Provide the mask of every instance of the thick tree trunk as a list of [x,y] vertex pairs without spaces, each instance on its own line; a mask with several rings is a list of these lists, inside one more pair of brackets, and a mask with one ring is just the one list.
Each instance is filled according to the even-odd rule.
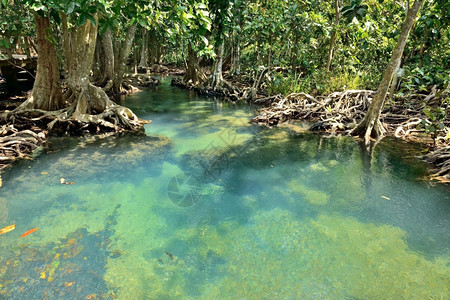
[[127,60],[130,53],[134,38],[137,26],[133,25],[129,26],[124,42],[116,41],[115,45],[114,62],[114,67],[115,67],[113,79],[113,92],[116,96],[122,93],[122,84],[124,73],[125,73]]
[[92,70],[92,76],[91,81],[95,82],[96,85],[100,85],[99,83],[101,82],[104,77],[104,61],[103,56],[104,58],[102,43],[102,39],[100,35],[98,35],[96,43],[95,52],[94,64]]
[[[65,105],[62,109],[50,112],[39,109],[17,109],[7,115],[8,118],[15,119],[19,116],[23,118],[32,118],[29,122],[46,122],[48,129],[60,132],[71,132],[78,134],[85,131],[96,132],[106,131],[141,130],[143,124],[148,122],[139,120],[133,112],[127,108],[117,105],[111,101],[103,90],[90,83],[90,73],[92,68],[97,38],[97,22],[94,24],[88,21],[83,25],[68,29],[66,16],[62,14],[63,25],[64,53],[67,70],[67,91],[64,97]],[[49,56],[40,50],[38,58]],[[42,32],[49,34],[48,28]],[[38,29],[41,24],[38,19]],[[56,59],[56,54],[52,57]]]
[[[69,117],[83,123],[93,124],[107,128],[119,130],[119,128],[132,129],[140,128],[141,124],[136,116],[129,109],[117,105],[111,101],[102,89],[91,84],[89,80],[89,74],[92,67],[95,50],[97,35],[97,25],[87,21],[83,26],[75,27],[70,31],[64,30],[64,37],[68,42],[69,47],[65,50],[68,63],[68,76],[67,80],[68,90],[65,96],[71,105],[65,113],[63,120]],[[53,123],[48,126],[53,127]],[[55,122],[61,120],[57,119]]]
[[234,43],[234,45],[232,51],[232,57],[231,68],[230,73],[234,75],[239,75],[240,73],[240,55],[241,57],[240,41],[239,37],[236,37]]
[[215,61],[212,79],[211,86],[214,89],[222,85],[223,80],[222,69],[223,62],[224,48],[224,42],[223,39],[218,47],[217,56]]
[[330,70],[331,65],[333,56],[334,48],[335,43],[337,38],[337,29],[339,25],[340,21],[341,14],[340,7],[342,4],[342,0],[334,0],[335,15],[334,26],[332,34],[330,40],[330,45],[326,69],[327,74]]
[[89,114],[97,114],[104,111],[108,105],[108,97],[103,93],[101,89],[94,86],[90,83],[89,76],[93,64],[97,35],[97,26],[88,21],[83,25],[72,29],[71,32],[65,32],[66,39],[69,40],[70,46],[65,56],[69,58],[68,69],[68,77],[67,79],[68,91],[66,95],[68,101],[72,103],[74,109],[73,116],[78,119],[80,115]]
[[96,49],[96,65],[97,63],[100,71],[100,76],[94,76],[94,84],[102,88],[106,91],[111,90],[114,76],[114,51],[113,47],[111,30],[108,27],[102,36],[99,35],[98,37]]
[[51,111],[63,108],[65,104],[62,95],[56,50],[55,46],[50,41],[52,34],[49,18],[40,16],[35,13],[36,32],[37,36],[38,52],[39,56],[37,64],[37,72],[31,96],[17,109],[38,109]]
[[394,50],[388,65],[384,73],[383,78],[364,118],[352,132],[352,135],[363,137],[367,146],[370,142],[370,138],[378,138],[382,137],[385,131],[379,119],[386,97],[386,95],[393,77],[403,53],[409,33],[414,23],[416,17],[424,1],[425,0],[416,0],[413,5],[409,10],[402,28],[398,42]]
[[102,43],[104,52],[104,72],[107,79],[111,81],[114,75],[114,53],[111,29],[107,28],[103,35],[102,39]]
[[398,82],[398,71],[401,65],[401,59],[400,59],[396,68],[395,69],[393,77],[389,91],[389,100],[390,102],[393,98],[394,94],[395,94]]
[[142,45],[140,55],[140,60],[139,67],[146,68],[148,67],[147,61],[148,53],[148,36],[146,28],[142,29]]
[[190,81],[194,84],[197,84],[202,83],[206,80],[206,76],[201,69],[199,65],[199,61],[196,53],[192,45],[189,41],[188,46],[188,65],[184,78],[184,80],[186,83]]

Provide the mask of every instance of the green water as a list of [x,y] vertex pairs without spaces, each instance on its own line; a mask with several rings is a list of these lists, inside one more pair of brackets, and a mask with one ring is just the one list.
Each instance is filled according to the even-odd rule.
[[[121,136],[83,139],[65,138],[53,139],[45,153],[34,160],[20,163],[3,175],[3,186],[0,190],[0,228],[16,223],[16,230],[0,236],[0,299],[343,299],[448,299],[450,282],[450,191],[448,187],[431,185],[421,179],[425,171],[424,165],[416,159],[417,149],[405,144],[387,139],[377,146],[372,159],[351,138],[327,138],[304,133],[301,125],[274,129],[257,127],[248,123],[254,109],[206,99],[172,87],[165,81],[162,86],[127,97],[124,104],[132,108],[140,117],[154,120],[146,128],[146,136]],[[18,237],[31,228],[40,228],[24,238]],[[61,177],[74,184],[60,184]]]

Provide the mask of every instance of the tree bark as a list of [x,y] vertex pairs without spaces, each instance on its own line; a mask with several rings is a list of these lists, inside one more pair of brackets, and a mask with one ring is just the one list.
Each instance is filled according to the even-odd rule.
[[96,43],[95,52],[94,64],[93,64],[91,81],[95,82],[96,85],[100,85],[97,83],[101,82],[104,77],[104,61],[103,56],[104,58],[102,43],[102,39],[100,35],[98,35]]
[[377,139],[380,138],[384,135],[385,131],[379,119],[382,110],[385,102],[387,92],[404,50],[408,36],[413,25],[416,17],[424,1],[425,0],[416,0],[406,16],[406,18],[401,30],[400,36],[397,44],[393,51],[391,58],[375,95],[364,118],[352,132],[351,134],[357,136],[364,137],[365,143],[366,145],[370,144],[370,137]]
[[240,75],[240,58],[241,54],[240,43],[240,39],[239,37],[235,37],[234,45],[232,51],[232,57],[231,68],[230,73],[234,75]]
[[393,77],[389,91],[389,100],[390,102],[393,98],[394,94],[395,94],[398,82],[398,71],[401,65],[401,59],[400,59],[396,68],[395,69]]
[[64,32],[65,38],[69,42],[70,46],[66,55],[67,59],[68,76],[67,80],[68,90],[65,96],[69,102],[73,103],[73,117],[78,118],[85,114],[97,114],[104,111],[107,107],[109,98],[104,94],[100,88],[94,86],[90,83],[89,76],[93,64],[97,35],[97,25],[95,25],[88,20],[83,26],[75,27],[69,32]]
[[[108,92],[112,87],[112,82],[114,75],[114,51],[113,47],[111,29],[107,28],[103,35],[97,37],[101,40],[97,41],[96,53],[96,57],[97,63],[100,68],[100,76],[94,77],[94,84],[101,87]],[[101,56],[97,59],[97,52]]]
[[63,100],[59,73],[57,56],[55,47],[50,41],[52,34],[49,18],[40,16],[35,14],[36,31],[37,37],[38,52],[37,71],[33,89],[31,95],[18,109],[38,109],[51,111],[60,109],[64,107],[65,103]]
[[114,74],[114,52],[112,38],[112,34],[110,28],[107,28],[103,35],[102,40],[103,47],[104,51],[104,65],[105,69],[104,70],[106,77],[110,80],[113,78]]
[[327,63],[326,70],[327,74],[330,70],[330,69],[332,61],[334,49],[334,45],[336,41],[337,37],[337,29],[339,25],[340,21],[341,14],[340,7],[342,4],[342,0],[334,0],[335,18],[333,31],[330,40],[330,46],[329,50]]
[[223,80],[222,69],[223,62],[224,48],[224,42],[223,39],[218,47],[217,56],[215,62],[211,86],[214,89],[218,87],[222,84]]
[[[40,109],[23,109],[19,108],[9,113],[7,117],[13,119],[19,116],[33,118],[31,122],[48,120],[47,129],[63,132],[73,132],[78,134],[87,130],[91,132],[134,130],[141,130],[143,124],[148,122],[139,120],[135,114],[127,108],[117,105],[111,101],[103,90],[90,83],[90,77],[96,45],[97,35],[97,22],[87,21],[83,26],[76,26],[68,29],[66,17],[63,13],[63,25],[64,53],[67,70],[67,90],[63,97],[65,106],[60,110],[50,112]],[[50,54],[41,51],[40,43],[39,59],[46,58]],[[41,20],[37,20],[37,28],[41,28]],[[48,28],[42,32],[49,34]],[[56,59],[56,53],[48,52],[55,55],[51,56]],[[93,17],[98,21],[97,15]],[[36,115],[42,115],[36,119]],[[48,19],[44,22],[49,24]]]
[[202,83],[206,80],[206,76],[201,69],[199,65],[199,60],[191,42],[189,42],[188,45],[188,65],[184,78],[184,80],[186,83],[190,81],[194,84]]
[[148,53],[148,36],[147,31],[144,27],[142,30],[142,45],[140,55],[140,60],[139,67],[146,68],[148,67],[147,61]]
[[115,45],[114,62],[114,67],[115,67],[113,79],[113,91],[114,95],[118,95],[122,93],[122,84],[124,73],[125,73],[127,60],[131,50],[137,26],[133,25],[128,27],[127,33],[124,42],[116,41]]

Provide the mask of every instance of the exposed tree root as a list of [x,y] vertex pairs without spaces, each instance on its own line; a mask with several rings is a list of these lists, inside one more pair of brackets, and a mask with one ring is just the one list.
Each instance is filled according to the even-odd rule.
[[[349,90],[349,91],[333,93],[327,96],[320,96],[316,97],[302,93],[291,94],[285,97],[278,95],[259,99],[254,103],[261,103],[269,105],[259,110],[259,115],[251,120],[255,123],[272,126],[293,120],[301,120],[314,122],[309,131],[318,131],[328,134],[349,134],[363,118],[376,91],[360,90]],[[426,117],[423,112],[424,103],[430,104],[435,99],[429,95],[414,95],[419,99],[412,101],[399,98],[392,104],[387,106],[380,116],[380,123],[376,124],[380,137],[386,133],[402,139],[424,142],[430,145],[434,144],[431,137],[418,127]],[[438,139],[437,146],[442,147],[425,158],[436,167],[433,179],[438,179],[442,182],[450,182],[450,147],[445,145],[444,139]],[[450,120],[448,115],[444,122],[447,128],[450,124]],[[407,105],[403,103],[415,103],[415,106]]]
[[19,129],[12,125],[2,125],[0,128],[0,171],[5,168],[17,159],[22,158],[30,158],[33,152],[47,140],[48,131],[33,127],[29,129]]
[[351,90],[343,92],[336,92],[326,96],[315,97],[304,93],[294,93],[284,97],[280,95],[259,99],[255,103],[271,103],[269,106],[260,110],[260,114],[251,121],[264,124],[271,126],[284,122],[297,119],[312,121],[317,122],[311,128],[311,130],[332,132],[341,132],[354,127],[357,121],[362,119],[366,111],[375,92],[366,90]]
[[208,85],[202,84],[194,84],[190,81],[186,82],[181,78],[175,76],[172,80],[171,85],[186,89],[193,90],[200,95],[211,96],[223,97],[225,100],[235,102],[239,101],[248,102],[252,102],[254,99],[255,93],[252,92],[252,88],[248,87],[240,88],[231,84],[231,83],[225,80],[222,81],[221,85],[217,86],[214,88]]
[[[137,73],[139,74],[125,74],[121,84],[121,89],[120,87],[121,94],[130,94],[139,91],[143,88],[155,86],[160,84],[159,80],[148,74]],[[114,84],[112,80],[106,81],[101,80],[93,84],[100,87],[106,94],[112,97],[120,96],[115,94],[114,93]]]
[[430,153],[425,156],[424,159],[433,166],[433,175],[430,176],[430,179],[445,183],[450,183],[450,146],[445,146]]
[[41,145],[46,141],[49,133],[55,134],[82,135],[86,133],[98,134],[108,132],[143,131],[143,124],[149,123],[149,121],[140,120],[132,111],[125,107],[116,104],[110,100],[102,90],[97,87],[90,85],[88,89],[77,92],[68,91],[68,99],[72,100],[72,104],[66,108],[55,111],[47,111],[39,109],[25,108],[28,106],[20,106],[12,111],[6,111],[0,114],[0,146],[0,169],[20,158],[27,158]]
[[124,75],[123,84],[127,90],[139,89],[142,88],[155,86],[160,84],[160,81],[152,76],[151,76],[147,74],[143,74],[137,73],[139,74],[126,74]]
[[113,104],[104,109],[103,113],[97,114],[74,114],[71,107],[57,111],[46,111],[34,109],[15,111],[8,113],[8,120],[13,123],[30,123],[34,124],[38,127],[45,128],[56,134],[80,135],[88,132],[96,134],[106,132],[138,131],[142,129],[143,124],[149,123],[149,121],[140,120],[127,108]]

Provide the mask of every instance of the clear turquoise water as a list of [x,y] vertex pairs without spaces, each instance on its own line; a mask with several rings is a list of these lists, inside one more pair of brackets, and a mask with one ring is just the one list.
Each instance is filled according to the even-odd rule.
[[[449,299],[450,273],[450,191],[448,187],[431,185],[422,179],[426,167],[414,157],[419,152],[413,147],[387,138],[378,146],[371,160],[351,138],[327,138],[305,133],[301,125],[270,129],[249,124],[254,109],[204,98],[170,86],[166,80],[161,87],[126,97],[124,104],[130,107],[142,118],[153,120],[146,128],[146,136],[122,136],[84,139],[64,138],[53,139],[46,153],[33,160],[20,163],[3,175],[3,185],[0,189],[0,228],[16,223],[16,230],[0,236],[0,299],[346,299]],[[23,238],[18,237],[32,227],[39,230]],[[62,177],[73,185],[60,184]]]

